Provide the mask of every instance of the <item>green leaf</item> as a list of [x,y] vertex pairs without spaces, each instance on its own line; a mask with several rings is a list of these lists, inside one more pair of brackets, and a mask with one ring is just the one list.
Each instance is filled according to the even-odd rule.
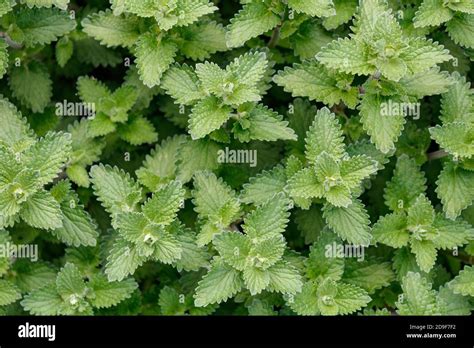
[[192,192],[194,198],[193,203],[195,206],[195,210],[201,219],[205,219],[218,226],[221,228],[225,228],[235,219],[236,219],[240,211],[240,205],[235,193],[221,178],[217,178],[213,173],[207,172],[197,172],[194,177],[194,189]]
[[202,279],[199,283],[194,296],[195,300],[194,302],[196,307],[204,307],[210,304],[216,303],[220,303],[237,294],[241,289],[243,285],[243,281],[239,272],[233,268],[225,264],[221,261],[216,260],[213,263],[210,270]]
[[348,159],[343,160],[340,165],[340,171],[342,179],[347,187],[352,190],[360,186],[362,180],[368,177],[373,174],[377,171],[377,162],[373,160],[369,157],[364,155],[358,155],[352,157]]
[[134,280],[130,278],[119,282],[108,282],[106,277],[101,274],[97,274],[91,278],[88,284],[91,288],[93,294],[90,302],[93,307],[102,308],[107,308],[115,305],[130,297],[133,292],[137,289],[138,285]]
[[72,305],[74,297],[83,297],[86,290],[86,283],[85,283],[82,275],[79,270],[74,264],[70,263],[66,263],[66,265],[62,268],[58,274],[56,281],[56,285],[58,293],[67,301],[70,301]]
[[357,245],[368,246],[370,243],[372,237],[371,233],[369,217],[362,203],[358,200],[354,200],[347,208],[343,207],[336,207],[327,203],[323,209],[323,216],[328,224],[334,231],[338,235],[344,240]]
[[463,270],[460,271],[458,276],[456,276],[449,284],[449,288],[456,294],[460,294],[464,296],[474,296],[474,267],[470,266],[465,266]]
[[227,46],[230,48],[242,46],[245,42],[252,38],[256,37],[272,29],[280,23],[281,17],[276,13],[269,9],[267,3],[262,1],[257,1],[245,4],[242,9],[232,18],[228,27],[227,26],[226,40]]
[[29,147],[34,141],[33,134],[29,127],[29,125],[15,106],[6,99],[0,98],[0,121],[4,126],[0,128],[0,144],[10,147],[15,151],[21,151]]
[[60,204],[62,215],[61,219],[62,221],[62,226],[52,231],[52,234],[65,243],[69,245],[72,245],[77,247],[81,245],[88,246],[95,246],[99,235],[97,231],[97,226],[89,214],[79,202],[78,198],[71,190]]
[[410,241],[411,251],[415,254],[416,260],[421,270],[425,272],[429,272],[431,270],[435,263],[437,255],[436,245],[430,240],[418,240],[412,238]]
[[256,295],[260,293],[269,285],[270,279],[268,272],[259,268],[249,267],[244,269],[242,274],[245,286],[250,292],[252,296]]
[[32,47],[37,44],[44,45],[56,41],[59,37],[68,33],[76,28],[76,22],[70,18],[67,12],[59,10],[55,8],[35,8],[29,9],[22,7],[18,7],[15,13],[15,23],[19,30],[21,30],[23,42],[27,47]]
[[301,291],[303,285],[302,278],[295,267],[293,267],[290,263],[283,261],[279,261],[265,271],[269,274],[270,281],[268,285],[269,290],[285,294],[293,294],[297,293]]
[[247,123],[245,129],[241,130],[237,130],[234,125],[234,134],[241,142],[247,142],[250,140],[271,141],[282,140],[296,140],[296,135],[292,129],[288,127],[288,121],[284,121],[282,116],[270,109],[262,105],[259,104],[252,108],[247,117],[243,121]]
[[307,132],[306,145],[306,150],[305,155],[310,164],[314,164],[318,156],[324,151],[328,154],[338,159],[342,157],[345,153],[345,148],[343,140],[343,133],[340,125],[334,114],[330,112],[328,108],[324,107],[318,111],[311,126]]
[[52,181],[58,174],[66,163],[70,155],[71,147],[71,136],[67,133],[55,133],[49,132],[27,151],[24,156],[24,160],[28,167],[38,171],[38,175],[37,179],[39,185],[44,185]]
[[282,166],[277,166],[269,171],[263,171],[256,176],[249,179],[249,182],[243,185],[243,189],[240,195],[240,199],[243,203],[259,205],[263,204],[270,197],[278,193],[283,191],[286,185],[286,177],[284,169]]
[[438,233],[436,237],[433,240],[437,248],[448,249],[453,249],[457,247],[468,243],[474,236],[474,230],[471,225],[462,220],[458,220],[454,221],[446,219],[440,215],[437,215],[434,222],[433,226],[437,229]]
[[206,170],[212,171],[219,166],[216,155],[220,149],[219,145],[209,140],[198,140],[196,141],[189,141],[182,145],[180,151],[178,158],[179,163],[178,166],[178,172],[177,179],[182,181],[184,183],[189,181],[197,171]]
[[[368,295],[366,291],[359,287],[349,284],[341,283],[337,285],[337,293],[333,300],[337,306],[338,310],[338,314],[342,315],[354,313],[356,311],[366,306],[371,300],[370,296]],[[322,314],[325,315],[325,313],[322,309]]]
[[448,33],[451,38],[455,43],[468,48],[474,48],[474,41],[473,37],[474,31],[474,14],[463,14],[465,13],[456,15],[453,19],[448,22],[446,26]]
[[361,102],[360,107],[361,121],[371,140],[380,151],[386,154],[395,149],[395,145],[394,144],[402,132],[405,121],[404,115],[386,115],[382,113],[382,106],[385,101],[380,96],[374,95],[365,95]]
[[116,16],[109,10],[92,14],[82,20],[83,31],[90,36],[97,40],[102,44],[108,47],[120,46],[131,47],[135,45],[139,37],[139,24],[136,18],[131,16]]
[[319,198],[323,197],[324,193],[324,187],[317,177],[314,168],[304,168],[291,177],[288,182],[288,191],[291,197],[294,198],[300,197],[305,198]]
[[468,171],[450,162],[445,164],[444,168],[440,174],[436,183],[437,185],[436,192],[443,205],[443,210],[448,218],[453,219],[459,215],[463,209],[472,204],[474,197],[474,174],[472,171]]
[[436,42],[422,38],[417,38],[410,41],[410,49],[403,53],[401,57],[406,64],[409,70],[413,74],[423,72],[442,62],[448,61],[453,58],[449,53],[449,51]]
[[60,308],[64,305],[64,301],[61,296],[57,292],[55,284],[50,284],[36,290],[25,296],[21,303],[24,309],[34,315],[58,315]]
[[471,158],[474,154],[474,144],[472,140],[474,136],[474,126],[465,122],[454,122],[441,126],[437,126],[429,129],[432,137],[440,146],[455,157],[460,157]]
[[474,112],[472,108],[474,104],[474,92],[470,88],[470,83],[466,82],[466,78],[460,75],[456,72],[452,74],[455,83],[452,84],[447,92],[442,95],[441,104],[441,120],[446,124],[457,121],[468,121],[474,117]]
[[365,290],[369,293],[374,293],[378,289],[389,286],[392,281],[394,280],[395,276],[391,268],[391,264],[389,262],[379,263],[372,263],[362,264],[359,262],[353,262],[351,267],[344,272],[343,281],[357,286]]
[[25,65],[11,69],[9,77],[9,84],[14,96],[24,105],[31,109],[34,112],[43,112],[50,101],[52,96],[52,82],[49,74],[43,66],[35,62]]
[[95,194],[106,210],[112,214],[123,212],[127,212],[136,210],[138,202],[141,200],[141,190],[139,186],[129,175],[116,167],[96,165],[90,169],[91,180]]
[[135,51],[137,68],[141,79],[144,84],[150,88],[159,84],[163,74],[169,67],[173,63],[177,48],[175,44],[164,39],[158,38],[152,33],[151,33],[141,35],[137,41]]
[[105,267],[105,272],[109,281],[120,281],[129,275],[134,273],[137,268],[145,261],[143,257],[139,255],[137,247],[119,237],[115,241],[107,258],[107,263]]
[[129,117],[127,122],[123,124],[119,124],[117,128],[117,132],[122,139],[133,145],[139,145],[147,143],[150,144],[156,142],[158,138],[158,135],[152,123],[146,118],[140,115],[133,115]]
[[55,50],[55,54],[57,62],[60,67],[64,67],[73,55],[74,47],[73,41],[72,41],[66,36],[65,36],[60,39],[56,45]]
[[154,193],[152,197],[143,204],[142,210],[146,217],[154,223],[162,225],[169,225],[176,217],[178,211],[183,204],[184,206],[184,198],[185,192],[180,182],[175,181],[165,186],[164,186]]
[[225,38],[225,30],[222,25],[215,22],[199,22],[188,27],[181,29],[182,34],[185,38],[180,47],[180,51],[187,57],[194,60],[203,60],[208,58],[213,54],[220,51],[226,51],[227,49]]
[[335,15],[335,10],[334,5],[332,0],[318,0],[310,2],[303,0],[289,0],[288,3],[289,7],[299,13],[304,13],[311,16],[324,17]]
[[13,284],[12,283],[5,280],[0,280],[0,306],[8,305],[9,304],[15,302],[22,297],[19,289]]
[[335,11],[336,11],[335,15],[330,16],[323,19],[323,26],[328,30],[336,29],[339,26],[347,22],[351,19],[355,12],[358,4],[357,0],[333,0]]
[[111,96],[111,92],[107,86],[102,82],[93,77],[85,76],[80,76],[77,81],[77,90],[79,96],[83,102],[88,103],[99,104],[102,98],[107,98]]
[[418,273],[408,272],[406,276],[402,280],[402,286],[403,294],[400,300],[396,303],[397,311],[400,315],[438,315],[439,310],[435,291],[431,289],[431,284]]
[[205,137],[207,135],[213,131],[220,128],[231,116],[231,108],[228,106],[222,106],[217,98],[213,96],[209,96],[196,104],[193,108],[189,120],[189,132],[191,135],[193,140]]
[[[213,244],[225,263],[240,271],[242,271],[246,268],[247,264],[247,258],[251,247],[251,243],[249,239],[242,234],[235,232],[224,232],[215,236],[213,240]],[[268,285],[268,281],[264,287],[264,288]]]
[[353,40],[347,38],[341,39],[340,37],[337,41],[335,40],[324,47],[321,51],[316,54],[316,59],[321,63],[328,68],[337,70],[349,74],[368,75],[372,74],[375,70],[373,66],[367,62],[368,58],[367,53],[364,46]]
[[2,40],[0,40],[0,78],[2,78],[5,74],[7,70],[8,66],[8,62],[9,58],[8,49],[7,50],[8,45]]
[[407,245],[410,237],[410,235],[407,229],[407,225],[406,216],[401,213],[394,213],[381,217],[374,225],[372,231],[373,236],[375,241],[388,245],[395,248],[399,248]]
[[443,23],[449,21],[453,16],[453,12],[449,8],[445,6],[443,0],[424,0],[418,9],[418,10],[414,19],[414,26],[417,27],[434,26],[438,26]]
[[151,151],[150,155],[147,155],[143,164],[136,172],[139,181],[150,190],[153,191],[157,190],[160,186],[169,182],[175,177],[177,169],[177,159],[178,153],[181,147],[186,141],[185,135],[176,135],[176,136],[168,138],[161,142],[161,145],[157,145],[156,148]]
[[289,200],[280,193],[280,194],[270,198],[263,204],[259,206],[253,211],[245,217],[243,229],[252,240],[264,240],[270,237],[283,233],[288,222],[289,212],[288,213],[289,205]]
[[348,75],[342,74],[326,68],[315,60],[310,60],[299,64],[295,64],[292,68],[288,67],[278,73],[274,78],[275,83],[281,86],[294,97],[302,96],[307,97],[311,100],[320,101],[330,106],[343,102],[351,108],[355,108],[358,101],[358,92],[357,88],[351,86],[352,78]]
[[62,226],[62,216],[60,207],[58,203],[49,192],[43,190],[36,193],[27,200],[22,206],[20,213],[21,216],[24,221],[31,226],[43,229],[54,229]]
[[441,71],[439,67],[435,67],[425,71],[404,77],[399,82],[401,86],[402,86],[407,94],[420,98],[427,96],[435,95],[443,93],[447,91],[449,86],[452,84],[452,80],[447,72]]
[[397,160],[396,166],[392,178],[386,185],[384,192],[385,203],[391,210],[396,212],[405,210],[412,206],[417,197],[426,191],[426,179],[415,161],[406,155],[401,155]]
[[177,103],[184,105],[190,105],[198,100],[203,98],[204,94],[200,87],[199,81],[198,77],[191,67],[185,64],[174,66],[168,69],[161,82],[161,86],[175,101]]

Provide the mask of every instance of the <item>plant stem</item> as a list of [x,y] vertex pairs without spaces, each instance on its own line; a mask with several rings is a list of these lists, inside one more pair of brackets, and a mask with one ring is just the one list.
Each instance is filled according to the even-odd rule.
[[273,48],[277,45],[280,35],[281,26],[279,23],[274,29],[272,33],[272,35],[269,42],[267,46],[269,48]]
[[433,160],[438,159],[444,157],[445,157],[449,154],[445,151],[443,150],[439,150],[437,151],[433,151],[435,152],[428,153],[428,160]]
[[11,47],[15,49],[21,49],[22,47],[22,45],[12,40],[6,32],[0,32],[0,38],[3,38],[7,44]]

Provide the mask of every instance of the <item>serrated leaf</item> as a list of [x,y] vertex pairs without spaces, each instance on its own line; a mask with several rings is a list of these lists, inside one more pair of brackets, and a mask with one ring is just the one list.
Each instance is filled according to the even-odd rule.
[[330,113],[328,108],[324,107],[318,111],[311,126],[307,132],[306,145],[306,150],[305,155],[310,164],[314,164],[318,156],[324,151],[328,154],[338,159],[342,157],[345,153],[345,148],[343,140],[343,134],[341,127],[334,114]]
[[279,15],[268,9],[266,2],[260,1],[256,1],[245,4],[243,8],[231,19],[226,36],[226,43],[229,48],[238,47],[244,44],[248,40],[262,34],[278,25],[281,20]]
[[453,12],[449,8],[445,6],[442,0],[424,0],[418,9],[414,18],[414,26],[417,27],[434,26],[438,26],[443,23],[450,20],[453,16]]
[[71,147],[71,136],[67,133],[55,133],[49,132],[27,151],[24,156],[25,162],[29,168],[39,171],[37,179],[39,185],[44,185],[52,181],[58,174],[66,163],[70,155]]
[[271,198],[270,198],[263,204],[258,207],[252,212],[245,217],[243,229],[251,239],[264,240],[272,236],[282,233],[285,229],[288,222],[289,212],[288,213],[289,205],[289,200],[281,194],[279,194]]
[[48,71],[42,66],[35,62],[23,66],[16,67],[10,71],[9,84],[14,96],[24,105],[31,109],[34,112],[42,112],[50,102],[52,95],[52,82]]
[[169,225],[176,217],[178,211],[184,203],[184,198],[185,192],[180,182],[175,181],[165,186],[164,186],[154,193],[152,197],[143,204],[142,210],[146,217],[154,223],[162,225]]
[[91,168],[90,173],[94,191],[102,205],[112,214],[123,212],[132,211],[136,209],[138,203],[141,199],[141,190],[139,186],[129,175],[115,167],[96,165]]
[[227,50],[225,38],[225,31],[221,24],[217,24],[216,22],[199,22],[188,27],[181,29],[185,38],[180,48],[180,50],[185,56],[194,60],[203,60],[208,58],[214,53]]
[[8,281],[4,280],[0,280],[0,306],[2,306],[7,305],[16,301],[21,298],[21,294],[19,289],[12,283]]
[[200,87],[198,77],[191,67],[185,64],[174,66],[167,70],[161,82],[161,86],[175,101],[177,103],[184,105],[189,105],[200,99],[204,96],[203,92]]
[[384,193],[385,204],[393,211],[400,211],[409,208],[420,194],[424,193],[426,189],[426,179],[415,161],[406,155],[402,155],[397,159],[397,163],[392,178],[386,185]]
[[141,35],[137,41],[135,51],[137,68],[141,79],[144,84],[150,88],[159,84],[162,76],[174,60],[177,49],[175,44],[166,40],[157,38],[154,34],[149,33],[147,34]]
[[107,258],[107,263],[105,267],[105,272],[109,281],[120,281],[129,275],[134,273],[137,268],[145,261],[143,257],[139,255],[137,248],[133,245],[125,240],[119,237],[115,241]]
[[[358,89],[349,85],[352,79],[347,76],[328,69],[314,60],[309,60],[300,64],[296,64],[291,68],[287,67],[274,77],[274,82],[283,87],[287,92],[291,92],[294,97],[300,96],[307,97],[311,100],[321,101],[329,106],[343,102],[351,108],[355,107],[358,101]],[[345,86],[340,87],[345,81]]]
[[336,207],[329,204],[326,204],[323,209],[323,216],[328,224],[334,231],[338,235],[344,240],[357,245],[368,246],[372,237],[370,226],[369,227],[370,221],[368,215],[362,203],[358,200],[354,200],[347,208],[343,207]]
[[456,294],[460,294],[465,296],[469,295],[470,296],[474,296],[474,267],[470,266],[465,266],[464,269],[459,272],[459,275],[454,278],[448,285],[451,290]]
[[435,291],[431,289],[431,284],[418,273],[408,272],[406,276],[402,280],[402,285],[403,295],[400,300],[396,303],[397,311],[400,315],[436,315],[439,311]]
[[210,304],[222,302],[235,295],[239,291],[240,291],[243,285],[243,281],[241,277],[240,272],[229,266],[224,264],[222,261],[215,261],[212,265],[210,270],[202,279],[196,289],[196,293],[194,296],[195,300],[194,302],[196,307],[204,307]]
[[462,168],[451,163],[446,163],[438,178],[436,192],[438,196],[443,204],[443,210],[448,218],[453,219],[457,217],[461,212],[464,209],[472,203],[474,199],[474,187],[472,184],[474,181],[474,172],[462,169]]
[[22,33],[23,43],[28,47],[32,47],[37,44],[44,45],[56,41],[61,36],[73,30],[76,26],[76,22],[70,18],[67,12],[59,10],[55,8],[38,8],[28,9],[19,7],[15,14],[16,21],[15,23]]
[[447,23],[446,27],[449,35],[454,42],[462,46],[469,48],[474,48],[474,14],[458,14],[452,19]]
[[116,16],[109,10],[93,14],[88,17],[84,18],[81,23],[83,27],[84,32],[108,47],[120,46],[131,47],[136,43],[139,37],[138,22],[136,18],[129,16]]
[[327,17],[335,14],[335,10],[334,5],[332,0],[317,0],[309,2],[304,0],[289,0],[288,3],[289,7],[298,12],[304,13],[311,16],[323,17]]
[[401,213],[394,213],[381,217],[374,225],[372,231],[373,236],[375,241],[388,245],[395,248],[399,248],[408,244],[409,239],[410,235],[407,229],[407,225],[406,216]]
[[263,203],[270,197],[282,191],[286,185],[286,177],[284,168],[280,166],[277,166],[269,171],[264,171],[256,176],[249,179],[249,182],[243,185],[243,190],[240,194],[241,201],[245,203],[252,203],[256,205],[259,205]]
[[394,144],[400,135],[404,125],[405,119],[403,115],[386,115],[382,114],[382,103],[384,102],[379,96],[373,95],[365,95],[361,102],[360,107],[361,121],[365,130],[366,130],[372,141],[380,151],[386,154],[395,148]]
[[44,229],[54,229],[62,226],[62,215],[60,207],[49,192],[42,190],[31,196],[22,206],[20,213],[21,216],[24,221],[31,226]]
[[64,301],[61,296],[57,292],[55,284],[51,284],[36,290],[25,296],[21,303],[24,309],[32,314],[37,315],[58,315],[60,308],[64,305]]
[[194,140],[204,137],[213,131],[220,128],[231,116],[231,108],[228,106],[222,106],[217,98],[212,96],[210,96],[198,102],[193,108],[189,120],[189,132]]
[[93,297],[90,300],[91,305],[98,308],[107,308],[113,306],[130,297],[132,293],[138,286],[134,280],[130,278],[117,282],[108,282],[107,278],[101,274],[97,274],[91,278],[88,284],[91,288],[93,293]]

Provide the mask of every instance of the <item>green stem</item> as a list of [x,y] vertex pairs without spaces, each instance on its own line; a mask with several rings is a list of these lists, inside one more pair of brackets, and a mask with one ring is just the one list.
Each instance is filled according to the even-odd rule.
[[428,160],[434,160],[448,156],[448,153],[446,151],[442,150],[437,150],[439,151],[433,151],[435,152],[428,153]]

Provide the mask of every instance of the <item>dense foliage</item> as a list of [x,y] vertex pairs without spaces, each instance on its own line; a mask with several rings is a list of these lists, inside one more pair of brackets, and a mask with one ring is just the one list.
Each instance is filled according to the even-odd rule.
[[0,0],[0,310],[1,314],[70,315],[296,315],[469,315],[474,303],[474,93],[472,88],[474,52],[474,1],[468,0],[107,0]]

